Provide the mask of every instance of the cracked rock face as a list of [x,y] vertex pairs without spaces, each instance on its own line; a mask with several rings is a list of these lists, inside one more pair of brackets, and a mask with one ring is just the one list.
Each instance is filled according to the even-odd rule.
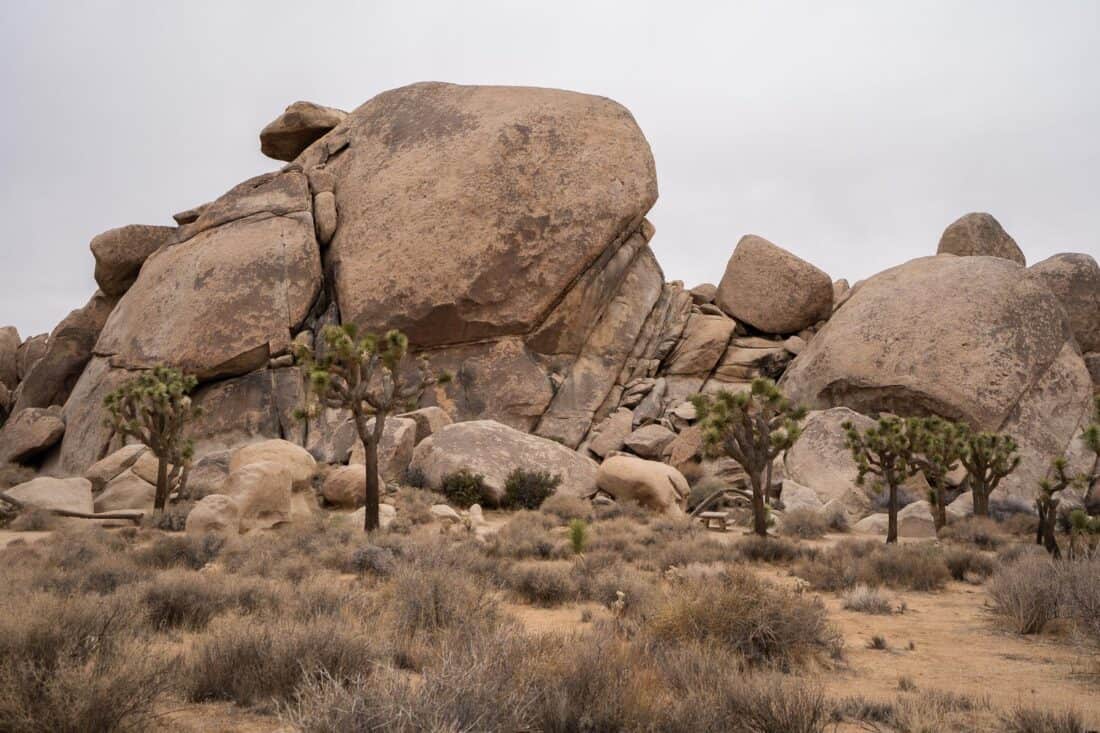
[[548,89],[422,83],[382,93],[349,114],[348,118],[297,160],[307,171],[320,164],[335,176],[335,198],[340,221],[327,253],[343,318],[371,331],[401,328],[418,348],[528,333],[541,322],[574,282],[614,243],[634,231],[657,198],[655,165],[647,142],[628,110],[606,98]]
[[818,410],[841,405],[866,414],[887,411],[902,415],[932,413],[964,421],[981,430],[999,430],[1012,434],[1021,445],[1022,465],[1004,484],[1007,490],[1029,496],[1051,460],[1065,448],[1087,412],[1091,389],[1085,364],[1073,344],[1070,327],[1061,304],[1040,278],[1006,259],[990,257],[930,257],[914,260],[866,280],[785,371],[781,385],[793,399]]

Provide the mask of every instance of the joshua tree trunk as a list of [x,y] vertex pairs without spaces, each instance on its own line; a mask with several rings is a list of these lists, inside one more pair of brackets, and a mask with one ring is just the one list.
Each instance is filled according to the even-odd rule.
[[933,486],[933,495],[934,501],[933,512],[934,524],[937,532],[946,525],[946,513],[945,488],[941,485]]
[[756,477],[752,482],[753,493],[752,498],[753,520],[753,530],[756,535],[763,537],[767,537],[767,522],[765,502],[765,489],[761,484],[760,478]]
[[973,514],[977,516],[989,517],[989,494],[982,488],[975,486],[972,488],[973,508]]
[[379,528],[380,524],[380,488],[378,478],[378,447],[381,441],[384,429],[385,413],[380,412],[375,415],[373,431],[368,433],[364,421],[360,417],[356,423],[362,425],[360,429],[360,438],[364,446],[366,470],[365,483],[365,507],[364,530],[369,532]]
[[167,457],[158,455],[157,485],[156,483],[154,506],[154,516],[159,516],[163,514],[166,505],[168,494],[168,464]]
[[898,501],[897,484],[893,481],[889,481],[888,512],[888,531],[886,541],[887,544],[893,544],[897,543],[898,535],[898,521],[897,517],[898,511],[897,507]]
[[1055,559],[1060,558],[1061,554],[1055,534],[1057,519],[1057,501],[1045,501],[1041,499],[1036,502],[1039,515],[1039,522],[1036,533],[1036,544],[1043,546]]

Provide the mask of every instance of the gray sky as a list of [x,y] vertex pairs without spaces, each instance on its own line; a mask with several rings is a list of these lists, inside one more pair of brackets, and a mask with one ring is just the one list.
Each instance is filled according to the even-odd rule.
[[1100,255],[1100,2],[884,2],[730,2],[392,2],[63,2],[0,0],[0,245],[0,324],[16,324],[23,336],[50,330],[69,310],[83,304],[95,288],[88,242],[97,232],[127,223],[171,223],[170,214],[214,198],[239,181],[280,165],[260,155],[257,132],[290,102],[305,99],[350,110],[384,89],[422,80],[548,86],[608,95],[630,108],[653,146],[662,196],[650,216],[658,230],[653,245],[668,279],[717,282],[740,234],[759,233],[840,278],[858,279],[916,256],[933,253],[943,227],[963,212],[986,209],[998,217],[1032,262],[1063,250]]

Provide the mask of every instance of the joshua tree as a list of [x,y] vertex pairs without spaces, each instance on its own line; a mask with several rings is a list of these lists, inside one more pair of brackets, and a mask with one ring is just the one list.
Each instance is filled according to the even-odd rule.
[[792,404],[769,378],[753,379],[749,392],[735,393],[723,390],[712,396],[699,394],[692,397],[702,430],[705,453],[711,457],[725,455],[737,461],[748,475],[752,490],[753,530],[758,535],[767,537],[768,515],[765,498],[771,483],[772,464],[776,456],[793,445],[802,431],[798,424],[805,416],[805,409]]
[[1035,502],[1039,517],[1039,521],[1036,533],[1036,544],[1041,545],[1055,558],[1060,558],[1061,554],[1055,535],[1060,499],[1060,492],[1071,486],[1079,483],[1084,477],[1070,475],[1066,472],[1067,462],[1064,457],[1059,457],[1052,464],[1052,476],[1039,482],[1040,492]]
[[1004,434],[966,430],[963,434],[963,443],[960,459],[967,472],[967,484],[972,491],[974,516],[989,516],[989,497],[1004,477],[1011,473],[1020,463],[1020,456],[1016,453],[1017,445],[1012,437]]
[[[324,348],[318,357],[309,346],[299,345],[295,355],[306,371],[311,393],[326,407],[350,410],[366,456],[366,489],[364,530],[370,531],[379,527],[378,447],[381,441],[387,416],[395,410],[414,406],[423,390],[430,385],[448,380],[447,375],[430,376],[427,357],[420,357],[414,380],[408,381],[404,367],[408,349],[408,338],[398,330],[391,330],[381,337],[369,333],[359,337],[353,324],[327,326],[322,332]],[[317,403],[311,399],[304,410],[307,415]],[[374,417],[373,426],[369,425],[370,416]]]
[[913,459],[913,436],[906,421],[898,417],[886,416],[879,419],[876,424],[861,432],[849,420],[842,424],[846,434],[847,442],[858,467],[857,485],[863,485],[867,474],[876,475],[879,490],[884,484],[888,491],[888,522],[887,543],[896,543],[898,532],[898,487],[908,478],[918,472],[920,468]]
[[959,464],[960,456],[964,443],[963,438],[964,432],[957,423],[933,416],[926,418],[908,418],[906,429],[912,438],[913,462],[926,478],[930,486],[929,499],[932,506],[934,522],[937,530],[946,525],[946,491],[947,477]]
[[134,438],[147,446],[159,458],[154,506],[154,515],[163,513],[171,487],[178,482],[181,491],[185,486],[187,469],[193,454],[192,442],[184,436],[185,427],[191,419],[201,414],[201,408],[193,404],[189,394],[197,384],[197,379],[174,368],[158,366],[125,383],[106,397],[104,403],[108,413],[106,424],[121,436]]

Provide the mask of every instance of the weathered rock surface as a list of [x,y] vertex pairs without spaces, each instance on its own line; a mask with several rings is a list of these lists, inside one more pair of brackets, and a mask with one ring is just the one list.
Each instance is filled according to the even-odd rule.
[[221,493],[228,476],[231,451],[226,450],[210,453],[200,458],[194,463],[188,475],[186,490],[192,497],[200,498],[211,495]]
[[898,529],[900,537],[921,538],[933,538],[937,535],[931,510],[931,504],[925,500],[918,500],[907,505],[898,512]]
[[418,347],[530,332],[551,309],[569,285],[582,275],[616,240],[636,228],[657,197],[655,170],[648,144],[628,110],[605,98],[547,89],[421,83],[385,92],[355,110],[321,144],[313,146],[298,162],[307,170],[321,163],[334,174],[340,224],[330,246],[336,293],[344,319],[369,330],[402,329]]
[[127,469],[107,483],[105,490],[98,494],[93,501],[96,513],[134,509],[150,511],[154,508],[156,486],[138,475],[133,470]]
[[597,477],[597,487],[614,497],[618,501],[630,501],[655,511],[676,514],[682,513],[682,502],[690,490],[686,479],[675,469],[663,463],[625,455],[616,455],[607,459],[600,465]]
[[191,425],[190,434],[195,443],[196,454],[200,456],[234,447],[263,438],[282,438],[295,443],[304,443],[305,424],[295,418],[294,412],[304,404],[305,395],[299,368],[263,369],[239,377],[222,380],[200,386],[193,395],[193,399],[203,412]]
[[1064,253],[1055,255],[1031,266],[1029,271],[1038,275],[1047,286],[1058,296],[1068,315],[1072,331],[1082,352],[1100,351],[1100,266],[1094,258],[1086,254]]
[[702,283],[688,291],[695,305],[701,305],[713,303],[717,295],[717,286],[711,283]]
[[438,406],[430,406],[397,415],[398,418],[411,419],[416,423],[416,429],[414,441],[417,445],[426,438],[436,433],[444,427],[454,422],[448,413]]
[[291,508],[292,474],[284,464],[270,461],[243,464],[232,470],[225,485],[226,495],[234,499],[240,511],[240,529],[244,531],[255,529],[269,528],[290,519]]
[[793,481],[813,489],[822,501],[839,500],[849,512],[861,513],[871,504],[867,490],[856,485],[858,468],[847,445],[842,423],[850,421],[861,431],[875,424],[872,419],[843,406],[809,414],[802,425],[803,430],[798,440],[783,456],[785,474]]
[[833,302],[833,284],[828,275],[816,267],[768,241],[755,235],[745,235],[738,243],[718,287],[716,302],[726,313],[766,333],[787,334],[795,333],[831,315]]
[[60,415],[60,408],[28,408],[14,414],[0,429],[0,463],[11,462],[27,462],[50,448],[60,440],[65,431],[65,424]]
[[498,502],[503,498],[506,479],[510,472],[517,468],[533,471],[544,471],[561,476],[562,481],[556,492],[585,498],[595,492],[597,463],[556,442],[524,433],[494,421],[482,420],[451,424],[445,427],[416,446],[411,466],[424,472],[430,487],[439,489],[444,476],[465,469],[484,476],[485,484],[492,500]]
[[791,398],[811,408],[846,406],[863,413],[886,411],[903,415],[932,413],[967,422],[975,428],[1008,432],[1021,444],[1022,465],[1003,483],[1007,492],[1030,497],[1055,456],[1062,454],[1089,408],[1091,386],[1085,365],[1073,346],[1071,332],[1060,302],[1038,276],[1005,259],[989,257],[931,257],[918,259],[886,271],[864,282],[787,369],[780,384]]
[[93,513],[93,504],[91,482],[81,477],[68,478],[39,477],[8,489],[5,493],[30,506],[45,509],[56,509],[87,513]]
[[[64,404],[92,356],[94,345],[116,302],[115,298],[96,292],[86,305],[71,312],[50,334],[42,354],[27,370],[18,388],[13,414],[29,407],[44,407]],[[102,401],[96,407],[102,408]]]
[[302,322],[320,290],[321,268],[319,248],[314,237],[310,198],[306,176],[297,170],[260,176],[236,187],[215,202],[195,222],[179,229],[178,242],[157,251],[147,259],[138,277],[111,314],[95,347],[97,354],[110,357],[112,366],[139,369],[164,363],[184,369],[203,380],[246,373],[265,365],[271,355],[288,349],[292,329]]
[[19,348],[22,342],[17,328],[10,326],[0,328],[0,383],[4,384],[9,390],[14,390],[19,382],[18,359]]
[[93,491],[98,492],[102,491],[110,481],[131,467],[148,449],[144,444],[134,443],[123,447],[90,466],[84,473],[84,477],[92,483]]
[[[262,463],[271,463],[280,467],[288,473],[295,491],[309,488],[317,469],[316,461],[305,449],[298,445],[281,439],[271,439],[245,445],[232,452],[229,463],[230,479],[247,465]],[[242,506],[242,512],[246,507]]]
[[790,479],[784,479],[782,483],[781,498],[786,511],[801,510],[808,510],[820,512],[825,505],[815,490]]
[[268,157],[282,161],[292,161],[303,151],[318,139],[340,124],[347,116],[347,112],[306,101],[297,101],[290,105],[274,120],[262,129],[260,134],[261,152]]
[[[386,420],[383,429],[383,435],[378,447],[378,469],[383,481],[397,482],[403,479],[412,459],[413,451],[416,444],[417,424],[415,420],[392,416]],[[349,463],[365,465],[365,450],[361,441],[356,441],[351,450]],[[369,431],[374,431],[374,419],[372,418],[367,425]]]
[[667,447],[676,437],[675,433],[662,425],[654,423],[639,428],[628,435],[624,441],[624,447],[637,455],[647,459],[660,460]]
[[629,409],[619,408],[598,425],[594,430],[595,434],[588,444],[588,450],[602,458],[613,452],[621,449],[627,436],[632,432],[633,424],[633,414]]
[[173,227],[143,225],[128,225],[106,231],[92,239],[90,247],[95,260],[95,279],[101,291],[108,296],[121,296],[135,282],[142,265],[148,257],[172,238],[175,232]]
[[677,345],[668,359],[665,369],[665,374],[676,375],[697,375],[708,376],[725,352],[736,325],[735,321],[725,317],[699,314],[692,314]]
[[964,215],[947,227],[941,236],[936,254],[951,254],[961,256],[987,256],[1003,258],[1021,265],[1026,265],[1026,258],[1012,237],[1008,235],[997,220],[991,214],[975,212]]
[[236,501],[229,496],[218,494],[212,494],[198,501],[188,514],[185,524],[186,533],[194,535],[202,535],[211,532],[230,535],[238,534],[240,521],[240,510]]
[[20,345],[17,354],[18,379],[22,381],[29,372],[31,367],[45,354],[49,335],[47,334],[39,334],[28,338]]

